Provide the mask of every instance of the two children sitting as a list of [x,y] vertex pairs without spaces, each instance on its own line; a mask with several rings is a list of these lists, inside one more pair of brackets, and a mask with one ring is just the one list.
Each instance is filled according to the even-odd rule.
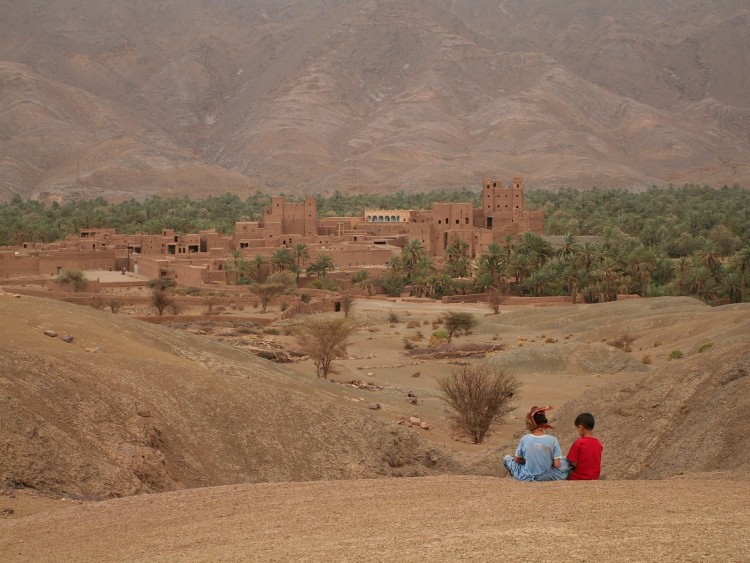
[[525,422],[528,432],[520,440],[514,456],[505,456],[503,463],[511,476],[522,481],[593,480],[600,478],[602,445],[593,435],[594,417],[589,413],[582,413],[577,416],[574,423],[578,430],[579,438],[574,442],[565,458],[563,458],[557,437],[546,434],[546,429],[553,429],[544,413],[554,407],[533,407],[526,416]]

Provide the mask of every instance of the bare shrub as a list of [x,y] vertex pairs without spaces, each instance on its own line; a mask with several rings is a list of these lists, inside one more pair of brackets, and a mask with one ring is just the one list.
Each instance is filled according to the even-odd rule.
[[297,339],[303,352],[312,358],[316,369],[316,376],[326,379],[331,367],[331,363],[335,358],[344,356],[351,337],[359,327],[359,323],[350,318],[332,317],[310,317],[298,325],[296,331]]
[[161,316],[166,308],[174,301],[172,299],[166,291],[157,289],[153,289],[151,300],[152,305],[156,308],[159,316]]
[[170,299],[170,301],[167,306],[171,315],[177,316],[177,315],[181,314],[182,310],[182,306],[174,299]]
[[627,334],[623,334],[613,339],[606,342],[609,345],[628,352],[630,351],[630,345],[634,342],[635,338],[631,335]]
[[491,289],[487,291],[486,298],[487,304],[492,310],[494,315],[499,313],[500,306],[504,299],[504,297],[501,292],[501,291],[495,288],[491,288]]
[[111,299],[108,304],[109,307],[112,313],[115,314],[119,313],[120,309],[122,308],[123,304],[122,300],[116,299]]
[[211,315],[213,309],[221,300],[216,296],[207,296],[203,303],[206,309],[204,314]]
[[399,323],[400,319],[396,313],[392,311],[390,311],[388,317],[388,323]]
[[450,419],[457,430],[464,434],[475,444],[480,444],[491,427],[514,409],[512,400],[518,389],[519,383],[513,376],[507,375],[500,370],[483,365],[465,366],[451,375],[438,379],[438,384],[443,400],[451,411]]
[[649,365],[652,364],[652,359],[650,355],[647,354],[643,356],[641,360],[643,364]]
[[345,317],[348,317],[352,307],[354,300],[353,296],[348,294],[344,294],[341,298],[341,309],[343,312]]
[[89,302],[89,306],[95,309],[100,310],[104,308],[105,304],[103,300],[98,296],[95,295],[90,298]]
[[411,339],[407,337],[403,337],[403,346],[405,350],[411,350],[415,348],[415,345]]

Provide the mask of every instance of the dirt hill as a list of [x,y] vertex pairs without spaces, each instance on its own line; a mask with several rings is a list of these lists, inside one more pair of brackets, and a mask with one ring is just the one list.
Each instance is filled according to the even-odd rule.
[[206,190],[246,194],[260,186],[284,193],[476,187],[483,176],[525,176],[529,188],[569,186],[643,187],[670,182],[750,183],[750,64],[750,9],[741,0],[656,3],[639,0],[579,0],[563,3],[477,0],[472,2],[361,0],[349,2],[258,1],[162,2],[157,5],[53,0],[42,7],[32,3],[6,3],[0,23],[0,126],[13,134],[0,137],[0,199],[15,194],[53,199],[99,195],[112,199],[166,192],[205,195]]
[[[450,462],[435,449],[421,444],[414,433],[372,417],[365,408],[356,409],[326,388],[326,383],[304,377],[238,349],[197,336],[74,305],[25,297],[19,300],[0,293],[0,481],[78,497],[109,497],[231,483],[362,478],[389,475],[422,475]],[[58,332],[56,337],[45,336],[46,329]],[[73,342],[65,343],[64,335],[73,335]]]

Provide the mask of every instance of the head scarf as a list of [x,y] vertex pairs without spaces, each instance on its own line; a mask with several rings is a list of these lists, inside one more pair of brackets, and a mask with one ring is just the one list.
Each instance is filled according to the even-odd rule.
[[[554,408],[553,406],[547,406],[543,407],[533,406],[525,417],[527,428],[532,431],[538,428],[549,429],[554,429],[547,421],[545,414],[545,412]],[[537,421],[534,417],[541,419],[541,421]]]

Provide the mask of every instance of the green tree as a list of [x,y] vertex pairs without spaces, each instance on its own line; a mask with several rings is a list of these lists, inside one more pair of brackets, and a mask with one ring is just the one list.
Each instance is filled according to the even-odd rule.
[[291,273],[286,271],[272,273],[263,283],[253,283],[249,285],[249,290],[260,299],[261,311],[265,314],[269,302],[275,297],[292,292],[296,287],[295,279]]
[[448,343],[450,344],[454,336],[459,336],[468,332],[476,326],[478,322],[473,314],[465,312],[459,312],[453,311],[445,313],[445,329],[448,334]]
[[87,285],[87,280],[83,272],[79,270],[64,270],[56,277],[56,282],[61,285],[70,285],[73,289],[74,292],[79,292],[84,290]]
[[327,277],[328,273],[334,271],[335,265],[331,256],[326,254],[320,254],[310,265],[307,269],[307,275],[314,274],[318,279]]

